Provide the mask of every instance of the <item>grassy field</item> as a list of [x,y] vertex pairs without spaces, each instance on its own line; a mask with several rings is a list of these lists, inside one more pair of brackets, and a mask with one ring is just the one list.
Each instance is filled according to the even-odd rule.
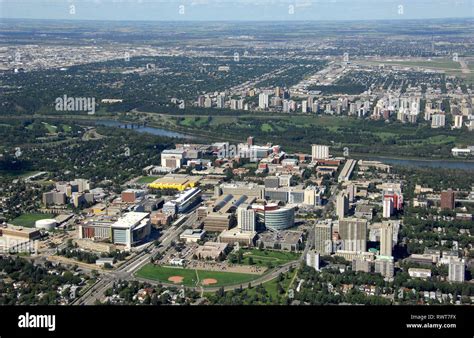
[[151,183],[157,179],[159,177],[151,176],[144,176],[140,178],[137,181],[138,184],[146,184]]
[[274,266],[281,265],[298,259],[300,256],[299,254],[291,252],[277,251],[268,250],[250,249],[242,249],[243,257],[244,257],[243,264],[249,264],[249,259],[252,258],[254,265],[263,266],[267,267],[270,263]]
[[24,214],[12,220],[11,223],[18,226],[29,227],[34,227],[37,220],[54,218],[53,214],[32,213],[30,214]]
[[[280,296],[284,296],[284,294],[279,294],[278,287],[277,288],[278,282],[276,278],[272,280],[262,284],[268,295],[275,299],[280,295]],[[291,273],[284,274],[284,277],[280,284],[285,292],[286,293],[287,293],[290,286],[290,284],[294,277],[297,272],[296,270]],[[253,295],[257,292],[255,287],[250,288],[252,289],[247,289],[246,291],[248,295],[252,296]],[[293,289],[297,288],[295,284],[294,283],[291,287]]]
[[153,264],[147,264],[136,273],[137,278],[138,277],[154,280],[165,283],[171,283],[168,279],[173,276],[180,276],[184,278],[181,283],[177,283],[177,285],[192,286],[196,286],[199,277],[200,284],[205,279],[216,279],[218,282],[209,286],[220,286],[249,283],[260,275],[217,271],[195,270],[183,268],[175,267],[158,266]]

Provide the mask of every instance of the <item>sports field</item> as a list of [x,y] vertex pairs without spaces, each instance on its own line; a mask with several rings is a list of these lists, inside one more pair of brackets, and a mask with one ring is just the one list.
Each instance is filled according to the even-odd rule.
[[33,213],[30,214],[24,214],[12,220],[11,223],[18,226],[29,227],[35,227],[35,223],[37,220],[54,218],[53,214]]
[[158,266],[150,263],[141,268],[135,275],[138,277],[154,280],[165,283],[175,283],[176,285],[193,286],[201,285],[206,286],[222,286],[247,283],[260,276],[255,274],[249,274],[229,272],[204,270],[196,270],[177,267]]

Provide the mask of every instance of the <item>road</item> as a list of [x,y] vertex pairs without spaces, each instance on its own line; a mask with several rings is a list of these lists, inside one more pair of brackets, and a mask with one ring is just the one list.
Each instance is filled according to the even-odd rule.
[[74,305],[92,305],[98,300],[102,300],[106,290],[113,286],[113,283],[119,279],[124,280],[135,279],[133,274],[146,264],[150,262],[150,258],[154,256],[158,253],[162,253],[168,249],[172,243],[183,230],[183,228],[191,226],[197,218],[197,214],[194,210],[191,214],[187,215],[185,221],[177,227],[173,225],[162,233],[161,245],[157,247],[152,243],[147,244],[142,251],[119,267],[118,269],[102,274],[96,283],[90,287],[87,291],[73,302],[71,303]]
[[[81,296],[72,303],[74,305],[92,305],[98,300],[103,300],[106,290],[112,287],[114,282],[118,280],[137,280],[147,282],[152,285],[158,284],[176,287],[176,284],[169,284],[141,278],[134,276],[134,273],[151,260],[149,259],[159,253],[164,253],[170,246],[172,241],[182,232],[184,227],[189,227],[197,220],[197,214],[195,210],[186,216],[186,220],[178,226],[173,225],[168,229],[163,232],[160,247],[155,247],[152,242],[143,249],[150,249],[141,252],[118,268],[117,270],[108,272],[101,275],[100,279]],[[280,273],[285,273],[289,271],[291,267],[297,267],[300,263],[305,261],[306,254],[312,248],[314,241],[314,225],[310,228],[305,248],[297,261],[290,262],[269,271],[251,282],[253,286],[265,283],[277,278]],[[207,287],[204,289],[200,286],[186,288],[202,292],[217,292],[221,287]],[[331,195],[323,209],[326,210],[335,199],[337,186],[333,185],[331,188]],[[241,287],[247,289],[248,285],[235,284],[223,287],[226,292]]]

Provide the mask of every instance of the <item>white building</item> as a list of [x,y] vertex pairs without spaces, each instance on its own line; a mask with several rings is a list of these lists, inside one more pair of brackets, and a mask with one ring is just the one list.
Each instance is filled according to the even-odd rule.
[[322,160],[330,158],[329,157],[329,146],[323,145],[319,145],[313,144],[312,147],[312,161],[314,162],[318,160]]
[[141,242],[147,238],[150,233],[151,229],[150,224],[149,214],[145,212],[129,212],[124,215],[111,225],[112,235],[112,240],[114,244],[123,245],[129,249],[133,246]]
[[315,269],[317,271],[319,271],[320,259],[320,254],[312,250],[311,250],[307,252],[306,257],[306,265],[311,267]]
[[268,108],[269,104],[269,95],[264,93],[260,93],[262,94],[259,94],[259,108],[264,109]]
[[185,150],[181,149],[167,149],[162,151],[161,156],[161,166],[166,168],[177,169],[175,168],[180,168],[182,164],[185,157]]
[[408,271],[410,277],[419,278],[430,278],[431,276],[431,271],[430,269],[414,268],[409,268]]
[[432,120],[431,127],[433,128],[437,128],[444,127],[446,122],[446,119],[444,114],[433,114],[432,116]]
[[248,205],[242,205],[237,208],[237,227],[243,232],[254,232],[256,229],[256,214],[255,210],[251,208],[250,209]]
[[451,282],[461,282],[461,283],[465,281],[465,261],[462,259],[457,258],[459,259],[451,259],[449,264],[448,279]]
[[385,218],[389,218],[392,216],[393,212],[394,205],[393,204],[393,199],[391,198],[384,198],[383,203],[383,217]]

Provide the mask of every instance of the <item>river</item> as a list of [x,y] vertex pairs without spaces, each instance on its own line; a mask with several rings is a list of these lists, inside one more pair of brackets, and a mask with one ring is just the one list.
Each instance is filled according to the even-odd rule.
[[440,168],[453,169],[474,170],[474,161],[446,160],[447,161],[439,160],[427,160],[405,159],[393,158],[379,157],[369,156],[364,159],[378,161],[391,165],[397,165],[413,167],[419,167]]
[[114,120],[96,120],[95,123],[97,125],[101,125],[111,127],[116,127],[124,129],[128,129],[136,131],[142,133],[147,133],[159,136],[175,138],[179,138],[190,139],[195,138],[192,136],[177,132],[159,128],[154,127],[150,127],[141,125],[141,126],[135,124],[127,123],[122,122]]
[[[408,159],[392,158],[388,157],[366,156],[361,159],[379,161],[391,165],[397,165],[415,167],[420,167],[443,168],[453,169],[474,170],[474,161],[448,160],[445,161],[441,160],[426,160]],[[133,129],[130,123],[126,123],[114,120],[97,120],[95,123],[99,125],[129,129],[143,133],[148,133],[159,136],[178,138],[191,139],[195,138],[194,136],[181,133],[160,128],[144,126],[140,126],[134,125]]]

